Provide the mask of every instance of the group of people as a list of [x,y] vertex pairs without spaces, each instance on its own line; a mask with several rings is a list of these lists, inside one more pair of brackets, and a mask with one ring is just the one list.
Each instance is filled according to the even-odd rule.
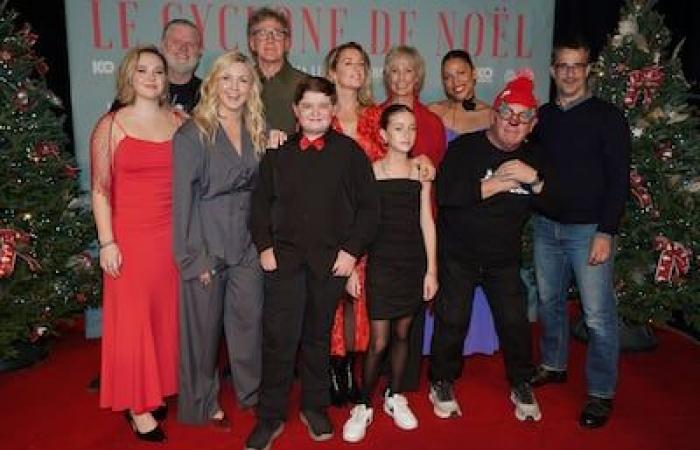
[[[492,319],[502,347],[515,415],[520,420],[540,420],[542,415],[531,387],[566,381],[568,328],[566,297],[572,274],[576,279],[590,336],[586,366],[589,393],[579,420],[584,427],[601,427],[610,416],[617,378],[617,318],[612,282],[614,241],[627,193],[629,134],[623,113],[588,93],[589,49],[577,41],[554,46],[551,74],[558,92],[555,101],[538,107],[531,73],[518,73],[490,104],[475,98],[476,69],[467,51],[452,50],[443,57],[441,69],[447,99],[425,107],[419,100],[426,65],[416,48],[401,46],[389,50],[384,63],[385,103],[373,102],[369,56],[358,43],[349,42],[332,49],[325,61],[326,77],[313,77],[297,70],[287,60],[291,34],[287,17],[275,10],[261,7],[250,15],[247,32],[252,59],[237,50],[218,56],[202,81],[194,75],[202,52],[202,38],[194,23],[179,18],[165,25],[160,46],[141,46],[128,51],[119,68],[115,103],[96,124],[91,140],[92,198],[104,279],[104,313],[100,406],[122,412],[137,438],[153,442],[165,441],[166,397],[178,394],[178,419],[184,423],[230,430],[229,418],[219,403],[219,343],[223,329],[233,384],[240,408],[255,408],[257,422],[246,442],[246,449],[268,449],[288,419],[289,394],[296,371],[301,381],[301,419],[315,441],[331,439],[334,428],[326,412],[330,404],[354,403],[341,435],[348,442],[361,442],[374,416],[374,395],[381,375],[387,375],[382,408],[401,430],[419,427],[404,392],[417,389],[425,304],[435,298],[429,397],[439,418],[462,415],[453,387],[463,369],[463,344],[475,311]],[[541,364],[535,368],[519,267],[523,224],[534,211],[535,260],[540,294]],[[360,382],[355,381],[353,360],[363,353]]]

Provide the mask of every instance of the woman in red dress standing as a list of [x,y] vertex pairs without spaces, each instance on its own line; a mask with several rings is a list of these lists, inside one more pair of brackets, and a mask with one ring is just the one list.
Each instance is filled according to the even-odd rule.
[[166,61],[155,47],[138,47],[127,52],[120,66],[117,81],[117,99],[123,107],[102,117],[94,129],[91,141],[92,201],[100,248],[100,264],[103,271],[103,328],[100,406],[123,412],[137,438],[144,440],[161,442],[165,436],[156,419],[164,418],[164,398],[176,393],[178,384],[178,277],[172,249],[172,154],[171,139],[183,119],[169,108],[167,101]]
[[[336,87],[337,97],[336,114],[333,119],[332,126],[335,130],[352,138],[358,143],[370,160],[374,161],[383,155],[383,149],[378,140],[378,122],[381,111],[374,104],[371,86],[370,59],[362,47],[354,42],[347,42],[331,50],[325,60],[326,76]],[[331,402],[338,407],[349,401],[355,402],[360,394],[353,375],[353,366],[356,352],[366,352],[369,340],[369,322],[366,307],[366,298],[363,290],[366,258],[362,257],[348,283],[351,288],[338,304],[331,336],[331,362],[330,366],[331,386]]]
[[[381,159],[386,153],[379,131],[379,120],[384,107],[375,104],[373,98],[370,60],[368,55],[361,45],[355,42],[347,42],[336,47],[329,52],[324,61],[326,77],[335,84],[337,95],[336,113],[333,119],[332,126],[335,130],[352,138],[359,144],[371,162]],[[366,352],[369,341],[369,322],[366,307],[366,295],[364,290],[366,258],[362,258],[348,281],[348,294],[339,302],[331,335],[331,402],[339,407],[347,401],[356,402],[360,393],[353,376],[354,353]],[[429,157],[420,155],[411,160],[418,166],[422,182],[434,179],[435,166]]]

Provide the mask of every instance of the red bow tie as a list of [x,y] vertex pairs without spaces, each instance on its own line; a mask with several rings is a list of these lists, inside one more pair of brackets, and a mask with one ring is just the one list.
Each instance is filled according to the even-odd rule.
[[320,137],[314,140],[310,140],[305,136],[303,136],[299,144],[302,151],[305,151],[311,147],[317,151],[321,151],[325,145],[325,141],[323,136]]

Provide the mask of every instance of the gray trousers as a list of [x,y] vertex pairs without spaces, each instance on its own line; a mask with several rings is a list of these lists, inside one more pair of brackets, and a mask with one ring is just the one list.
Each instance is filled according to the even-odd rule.
[[217,366],[219,344],[222,326],[225,334],[234,388],[240,405],[246,407],[257,404],[261,377],[263,282],[262,271],[256,258],[247,258],[239,265],[223,268],[212,277],[212,282],[206,287],[198,280],[182,281],[180,297],[180,348],[178,418],[181,422],[192,424],[203,424],[220,409],[218,401],[219,377]]

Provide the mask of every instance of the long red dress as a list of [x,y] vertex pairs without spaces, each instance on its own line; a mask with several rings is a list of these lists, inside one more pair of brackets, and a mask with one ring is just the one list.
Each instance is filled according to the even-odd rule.
[[[178,276],[172,248],[172,141],[158,142],[147,141],[126,135],[117,145],[112,155],[109,184],[101,183],[102,188],[109,187],[113,234],[122,255],[123,261],[118,279],[104,274],[102,359],[100,405],[115,410],[132,409],[136,414],[151,410],[162,404],[163,398],[176,393],[178,384]],[[99,157],[93,149],[93,161]],[[96,183],[93,175],[93,189]]]

